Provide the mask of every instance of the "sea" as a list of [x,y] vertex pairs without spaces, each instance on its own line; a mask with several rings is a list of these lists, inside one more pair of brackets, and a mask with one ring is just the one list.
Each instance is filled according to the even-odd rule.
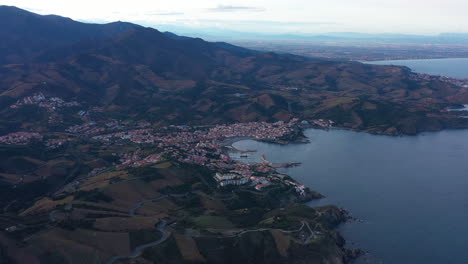
[[389,65],[406,66],[410,68],[416,72],[429,74],[436,75],[440,75],[450,77],[463,79],[468,78],[468,58],[450,58],[448,59],[433,59],[411,60],[391,60],[379,61],[367,62],[365,63],[380,65]]
[[[243,161],[258,161],[263,153],[268,160],[275,162],[302,162],[300,166],[281,170],[312,189],[324,194],[326,198],[310,202],[309,206],[319,206],[332,204],[346,209],[357,220],[352,220],[340,226],[339,231],[347,241],[347,247],[364,249],[367,253],[354,263],[387,264],[468,264],[468,130],[451,130],[423,133],[416,136],[391,137],[336,129],[329,130],[309,129],[304,132],[310,142],[305,144],[278,145],[250,140],[237,141],[234,146],[239,149],[254,149],[258,151],[245,158],[233,153],[233,158]],[[386,61],[381,64],[405,65],[418,72],[451,76],[461,78],[468,78],[468,59],[445,59],[439,60]]]

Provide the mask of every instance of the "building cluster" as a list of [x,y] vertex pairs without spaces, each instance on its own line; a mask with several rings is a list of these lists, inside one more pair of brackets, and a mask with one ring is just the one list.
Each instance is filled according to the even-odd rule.
[[[184,147],[188,146],[192,147],[192,144],[211,144],[212,148],[216,142],[225,138],[236,137],[249,137],[260,140],[275,140],[291,134],[294,130],[298,120],[294,120],[288,123],[282,122],[270,123],[262,122],[240,123],[225,125],[218,125],[209,129],[196,129],[182,125],[180,129],[172,127],[176,131],[166,132],[168,128],[164,128],[159,132],[155,132],[151,129],[137,129],[99,135],[92,137],[95,140],[107,142],[112,142],[116,140],[128,140],[134,143],[144,143],[148,144],[157,143],[161,148],[169,145],[173,147]],[[96,123],[89,122],[82,125],[70,127],[66,132],[85,134],[91,134],[89,131],[96,127]],[[202,145],[198,145],[198,149],[203,149]]]
[[70,140],[67,138],[59,138],[55,139],[50,139],[44,142],[45,146],[49,149],[55,149],[59,148],[65,144],[65,143]]
[[249,137],[261,140],[276,140],[289,135],[294,132],[298,124],[297,120],[287,123],[283,122],[271,123],[260,122],[242,123],[227,125],[220,125],[210,128],[201,129],[185,126],[174,126],[163,128],[157,131],[150,129],[137,129],[94,136],[91,139],[108,143],[112,143],[121,140],[139,144],[153,144],[159,149],[158,154],[153,154],[144,158],[140,156],[140,151],[125,154],[121,156],[119,167],[131,166],[135,167],[158,162],[166,158],[183,163],[206,167],[215,172],[214,179],[220,187],[245,185],[261,191],[271,185],[280,183],[293,186],[299,194],[305,195],[305,188],[290,182],[286,183],[283,179],[275,175],[275,170],[272,165],[267,162],[259,163],[245,163],[234,161],[226,154],[224,149],[219,143],[226,138],[237,137]]
[[64,145],[68,141],[71,139],[67,138],[60,138],[44,140],[44,136],[39,133],[33,132],[14,132],[16,133],[11,133],[0,137],[0,144],[15,145],[25,145],[29,144],[34,141],[43,141],[43,144],[49,149],[56,149]]
[[[145,121],[141,121],[134,123],[117,121],[115,120],[109,120],[111,121],[98,122],[90,121],[84,123],[80,125],[75,125],[67,128],[65,131],[70,133],[84,135],[88,136],[93,135],[108,133],[114,131],[123,131],[121,132],[96,136],[95,139],[99,140],[108,141],[119,138],[122,139],[131,139],[145,133],[145,131],[152,131],[142,129],[149,127],[151,124]],[[142,139],[141,143],[154,143],[143,140]],[[141,129],[139,130],[131,130],[133,129]]]
[[48,116],[48,122],[49,124],[53,124],[62,123],[63,121],[63,116],[60,114],[56,112],[50,112]]
[[100,141],[108,142],[112,142],[116,140],[128,140],[134,143],[143,144],[150,144],[155,143],[155,137],[151,129],[135,129],[137,130],[132,130],[101,135],[100,135],[92,137],[92,139]]
[[209,135],[217,138],[228,137],[250,137],[261,140],[271,140],[278,139],[292,132],[292,128],[296,125],[298,121],[297,119],[293,119],[291,122],[287,123],[280,121],[275,123],[259,122],[243,123],[239,123],[227,125],[219,125],[209,130]]
[[70,133],[84,135],[89,135],[101,133],[105,132],[106,130],[105,128],[98,126],[97,126],[96,122],[87,122],[81,125],[75,125],[68,128],[65,131]]
[[291,86],[279,85],[275,87],[277,88],[284,91],[299,91],[303,89],[299,87],[297,87]]
[[294,187],[297,193],[304,196],[306,193],[307,189],[308,188],[303,185],[296,182],[288,181],[290,180],[285,180],[284,183],[286,184]]
[[35,140],[40,141],[44,138],[41,134],[32,132],[14,132],[16,133],[11,133],[0,137],[0,144],[15,145],[26,145]]
[[41,93],[38,93],[31,96],[25,97],[19,100],[14,104],[9,107],[12,109],[19,108],[24,105],[36,105],[40,107],[45,108],[50,112],[54,112],[57,109],[63,107],[67,107],[78,106],[80,105],[77,101],[67,102],[62,99],[58,97],[51,97],[49,98],[45,96],[45,95]]
[[153,163],[157,163],[163,160],[162,155],[161,153],[152,154],[143,158],[140,155],[140,151],[138,150],[132,153],[126,153],[120,156],[120,163],[117,167],[138,167]]
[[447,82],[463,88],[468,88],[468,79],[462,79],[445,76],[437,75],[432,75],[420,73],[412,73],[414,74],[410,75],[410,79],[415,80],[435,81],[438,81]]
[[334,123],[335,122],[331,120],[319,119],[315,119],[317,120],[312,120],[312,123],[320,127],[325,128],[329,128],[333,127]]
[[91,171],[88,173],[88,177],[92,177],[102,173],[108,170],[110,168],[104,167],[98,167],[100,168],[95,168]]
[[242,175],[232,173],[224,174],[217,172],[214,177],[219,186],[224,187],[230,185],[237,185],[235,186],[247,184],[249,182],[249,178],[245,177],[240,176]]
[[76,114],[84,120],[88,121],[92,120],[92,114],[95,113],[102,113],[106,110],[105,109],[104,107],[99,107],[96,106],[88,108],[88,110],[84,110],[84,109],[79,110]]
[[447,81],[457,86],[464,88],[468,88],[468,79],[458,79],[454,78],[446,77],[445,81]]
[[[70,127],[65,131],[89,137],[93,140],[109,144],[125,141],[137,144],[148,144],[154,146],[157,153],[143,155],[142,151],[121,154],[117,168],[130,167],[137,167],[160,162],[166,159],[174,160],[182,163],[206,167],[215,173],[214,178],[220,187],[245,185],[246,187],[261,191],[271,185],[280,184],[290,185],[294,183],[284,182],[282,178],[275,176],[276,172],[273,165],[266,161],[262,163],[243,163],[231,159],[221,143],[227,138],[238,137],[248,137],[256,139],[273,141],[291,137],[292,133],[296,133],[299,125],[298,120],[290,122],[281,122],[271,123],[261,122],[241,123],[226,125],[220,125],[209,128],[197,128],[186,126],[175,126],[167,127],[156,130],[147,127],[152,125],[146,122],[128,123],[115,121],[99,122],[87,122],[83,124]],[[28,144],[32,139],[40,140],[44,139],[39,133],[17,132],[0,137],[0,143],[13,144]],[[70,138],[59,138],[46,140],[44,145],[50,149],[56,149],[65,144]],[[97,168],[89,173],[95,175],[111,168]],[[300,193],[300,186],[292,186]]]

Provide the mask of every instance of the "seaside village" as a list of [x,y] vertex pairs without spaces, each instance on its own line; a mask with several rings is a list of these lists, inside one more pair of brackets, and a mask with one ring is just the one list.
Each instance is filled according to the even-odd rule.
[[[207,127],[174,126],[164,127],[156,129],[150,128],[151,124],[144,121],[137,122],[103,121],[96,122],[83,119],[87,121],[80,125],[74,125],[59,133],[63,136],[56,138],[49,138],[37,132],[15,132],[0,137],[0,144],[26,145],[35,142],[42,142],[47,148],[52,150],[62,147],[69,141],[84,139],[110,144],[128,142],[133,144],[154,146],[157,153],[144,157],[139,150],[132,153],[118,154],[121,162],[108,168],[95,168],[89,173],[90,177],[114,168],[137,167],[166,160],[174,160],[182,163],[208,167],[213,173],[213,178],[221,189],[231,186],[241,186],[261,191],[270,186],[277,184],[292,186],[299,195],[306,195],[307,187],[292,181],[285,175],[277,173],[272,163],[266,160],[259,162],[245,163],[233,160],[228,155],[229,149],[222,145],[223,140],[236,137],[253,139],[271,142],[287,142],[294,139],[300,130],[301,123],[296,119],[286,122],[269,123],[265,122],[240,123]],[[59,98],[46,98],[42,93],[22,99],[10,107],[17,108],[27,104],[35,104],[41,107],[46,107],[48,111],[52,112],[59,107],[75,106],[80,104],[74,102],[68,103]],[[327,122],[322,120],[315,122],[328,127]],[[82,110],[78,114],[82,116]]]
[[151,129],[138,129],[122,132],[109,133],[93,136],[91,139],[107,143],[114,143],[120,140],[127,140],[139,144],[153,144],[162,152],[141,158],[139,151],[122,155],[119,166],[131,166],[136,167],[166,159],[175,160],[181,163],[190,164],[207,167],[214,172],[213,178],[220,187],[237,186],[248,186],[260,192],[267,187],[276,184],[285,184],[293,187],[299,195],[307,195],[307,189],[304,185],[285,179],[285,175],[277,173],[271,162],[267,161],[247,163],[239,162],[231,159],[222,143],[227,138],[243,137],[272,142],[290,139],[298,130],[298,120],[294,119],[289,122],[268,123],[264,122],[239,123],[227,125],[219,125],[209,128],[197,128],[186,126],[174,126],[163,128],[156,133]]
[[[333,126],[333,121],[320,119],[300,122],[297,118],[285,123],[281,121],[274,123],[261,122],[239,123],[213,126],[193,127],[184,125],[163,127],[154,129],[149,122],[144,121],[132,122],[125,122],[114,120],[107,120],[93,121],[89,114],[103,111],[98,107],[92,107],[86,110],[79,110],[76,114],[84,123],[71,126],[62,131],[56,131],[61,135],[52,137],[36,132],[16,132],[0,136],[0,144],[11,145],[27,145],[33,143],[42,143],[50,150],[61,148],[70,141],[81,140],[85,139],[106,144],[124,143],[125,142],[141,146],[146,145],[153,147],[158,153],[145,156],[138,150],[131,153],[118,154],[120,163],[107,168],[96,168],[91,171],[88,176],[94,176],[114,168],[137,167],[166,160],[173,160],[181,163],[202,166],[210,169],[213,173],[213,178],[220,188],[232,186],[243,186],[261,191],[270,186],[281,184],[292,186],[299,195],[307,195],[307,187],[290,180],[286,175],[277,173],[276,168],[295,164],[274,164],[262,158],[261,162],[246,163],[233,160],[229,157],[228,152],[234,150],[231,146],[224,146],[223,142],[227,139],[238,138],[250,138],[256,140],[280,143],[285,143],[295,140],[301,131],[301,126],[307,126],[312,125],[324,128],[329,128]],[[81,106],[77,101],[69,102],[57,97],[46,97],[43,93],[38,93],[19,100],[9,108],[17,109],[27,105],[36,105],[47,110],[51,116],[57,115],[56,110],[64,107]]]
[[447,82],[462,88],[468,88],[468,79],[462,79],[439,75],[433,75],[421,73],[412,73],[414,74],[410,75],[410,79],[415,80],[424,80],[429,81],[436,80],[444,82]]

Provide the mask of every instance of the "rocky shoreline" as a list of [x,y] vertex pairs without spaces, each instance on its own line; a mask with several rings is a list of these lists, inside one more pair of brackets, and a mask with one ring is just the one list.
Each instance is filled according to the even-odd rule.
[[[124,219],[130,219],[139,225],[149,225],[143,229],[155,231],[148,220],[163,219],[168,223],[168,230],[173,234],[156,247],[147,248],[138,256],[120,251],[109,256],[112,249],[105,248],[99,254],[104,261],[113,256],[128,256],[157,262],[159,254],[176,258],[181,256],[168,249],[173,248],[185,253],[184,243],[177,249],[176,242],[191,241],[194,251],[206,258],[208,263],[221,263],[228,258],[234,259],[234,263],[254,261],[259,264],[314,263],[348,263],[356,254],[357,250],[345,248],[345,241],[336,230],[337,226],[349,219],[349,213],[335,206],[309,207],[303,203],[324,197],[319,193],[310,190],[287,175],[281,174],[267,161],[249,166],[238,164],[224,154],[227,150],[225,146],[242,139],[272,138],[271,135],[278,135],[278,140],[270,140],[271,143],[280,144],[305,143],[304,130],[297,123],[289,125],[281,124],[274,126],[262,124],[236,124],[234,131],[227,126],[214,131],[196,130],[182,126],[181,131],[159,134],[155,131],[130,130],[123,133],[118,131],[93,137],[87,143],[106,154],[106,158],[115,162],[118,157],[120,165],[97,169],[91,167],[72,182],[61,187],[60,196],[48,197],[46,193],[36,203],[24,205],[17,217],[20,223],[31,217],[48,216],[41,223],[44,227],[52,225],[51,232],[60,232],[60,237],[70,237],[69,232],[75,232],[80,235],[99,229],[105,235],[122,232],[132,234],[137,241],[136,246],[149,245],[158,239],[158,235],[151,237],[139,237],[139,227],[131,226],[114,230],[112,226],[101,224],[106,221],[127,223]],[[185,197],[172,196],[166,201],[169,207],[147,208],[149,215],[158,216],[150,219],[143,210],[140,215],[127,205],[129,198],[134,205],[153,197],[157,197],[162,193],[189,193]],[[235,172],[251,180],[251,184],[220,186],[213,176],[216,172],[228,175]],[[91,162],[100,157],[89,151],[81,151],[82,142],[78,142],[68,148],[58,148],[55,152],[66,154],[75,149],[78,156],[70,158]],[[25,237],[34,236],[48,243],[50,237],[31,230],[12,232],[20,240]],[[213,252],[213,245],[221,245],[234,250]],[[55,248],[48,248],[38,252],[30,252],[35,256],[42,256]],[[254,188],[263,181],[271,182],[266,188]],[[81,246],[82,241],[74,241],[73,248]],[[259,262],[257,251],[265,253]],[[145,190],[145,195],[140,198],[141,193],[134,190]],[[223,135],[241,135],[224,139]],[[36,247],[35,241],[30,241],[30,248]],[[203,157],[211,160],[207,163],[201,162]],[[155,141],[159,142],[158,149],[154,149]],[[31,152],[24,148],[25,155]],[[122,239],[114,243],[125,243]],[[243,174],[247,169],[248,175]]]
[[[314,191],[307,187],[305,196],[300,196],[296,195],[281,197],[280,199],[284,200],[283,206],[287,207],[296,203],[305,204],[310,201],[325,198],[325,196],[318,192]],[[305,144],[310,142],[308,138],[304,134],[304,129],[311,128],[313,127],[301,126],[294,134],[288,135],[288,139],[274,140],[256,140],[262,142],[282,145],[295,144]],[[365,254],[365,251],[359,248],[345,248],[346,240],[337,232],[335,237],[336,239],[336,243],[343,252],[343,263],[349,263],[355,260],[364,254]],[[349,212],[342,208],[335,207],[335,212],[329,216],[330,223],[335,227],[348,221],[353,219]],[[229,149],[237,149],[232,145],[235,143],[244,140],[255,140],[255,139],[248,137],[240,137],[236,138],[230,138],[223,141],[223,146]]]

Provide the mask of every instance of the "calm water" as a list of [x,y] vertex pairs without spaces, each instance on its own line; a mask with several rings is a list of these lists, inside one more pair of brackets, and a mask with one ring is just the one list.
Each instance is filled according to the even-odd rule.
[[393,65],[406,66],[412,69],[416,72],[430,74],[447,76],[457,78],[468,78],[468,58],[455,58],[453,59],[437,59],[415,60],[393,60],[370,62],[366,62],[371,64],[386,65]]
[[305,131],[311,142],[307,144],[276,145],[247,140],[234,143],[236,147],[242,149],[257,149],[258,152],[240,160],[258,160],[260,154],[265,154],[268,160],[279,162],[303,162],[301,166],[283,170],[297,180],[328,197],[310,205],[334,204],[345,208],[362,222],[353,221],[342,226],[341,231],[347,240],[350,247],[359,247],[367,250],[371,253],[357,263],[376,263],[405,264],[419,263],[430,264],[453,263],[468,263],[468,130],[462,130],[422,134],[418,136],[398,137],[379,136],[342,130],[326,131],[313,129]]

